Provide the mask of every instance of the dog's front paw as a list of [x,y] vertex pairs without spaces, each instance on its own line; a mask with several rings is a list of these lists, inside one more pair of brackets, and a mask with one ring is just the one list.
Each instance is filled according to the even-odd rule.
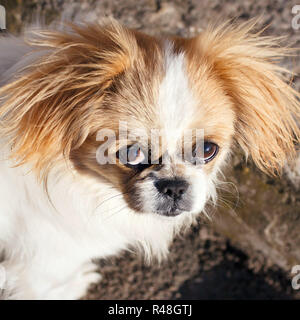
[[91,263],[87,263],[82,266],[70,279],[63,284],[51,290],[47,294],[44,298],[47,299],[74,300],[82,298],[86,293],[89,287],[93,283],[98,283],[101,279],[101,275],[97,271],[95,265]]
[[77,275],[75,280],[74,278],[74,280],[71,290],[76,291],[77,291],[77,295],[76,299],[82,298],[87,292],[88,289],[91,284],[100,282],[101,278],[102,278],[101,274],[97,271],[94,264],[93,264],[85,266]]

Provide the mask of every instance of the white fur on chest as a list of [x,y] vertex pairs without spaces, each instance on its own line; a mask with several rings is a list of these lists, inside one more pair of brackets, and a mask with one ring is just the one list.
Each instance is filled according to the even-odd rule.
[[23,278],[34,283],[35,294],[41,296],[41,291],[47,298],[48,284],[43,280],[52,279],[47,283],[59,283],[76,271],[83,264],[93,258],[104,258],[130,246],[142,247],[147,257],[155,255],[159,257],[166,255],[170,241],[183,224],[190,223],[192,218],[184,215],[172,219],[151,214],[138,214],[131,211],[127,206],[121,194],[111,186],[101,183],[92,179],[69,172],[67,168],[60,168],[50,176],[48,189],[52,204],[47,197],[42,185],[38,183],[34,174],[29,172],[23,167],[10,168],[12,164],[7,161],[0,162],[0,243],[5,252],[8,263],[21,265],[24,273],[29,273]]

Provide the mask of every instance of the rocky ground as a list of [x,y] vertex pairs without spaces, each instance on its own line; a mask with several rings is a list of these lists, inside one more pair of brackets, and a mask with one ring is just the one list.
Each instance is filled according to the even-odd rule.
[[208,226],[201,224],[190,232],[174,242],[168,260],[160,265],[146,266],[141,258],[129,253],[125,253],[120,257],[105,261],[101,261],[99,267],[103,276],[102,282],[91,287],[86,299],[290,299],[299,298],[293,290],[286,274],[279,268],[269,263],[261,253],[256,252],[251,257],[230,243],[228,239],[212,232]]
[[[240,157],[236,156],[233,161],[231,170],[228,174],[229,179],[237,186],[237,190],[233,189],[231,195],[224,194],[212,222],[202,220],[188,233],[175,240],[168,260],[159,265],[155,263],[149,266],[145,265],[141,257],[134,253],[124,252],[120,257],[98,262],[99,270],[103,276],[102,282],[92,286],[85,299],[271,299],[300,299],[300,292],[293,290],[290,283],[291,277],[290,271],[293,264],[300,264],[300,240],[298,231],[300,226],[299,166],[288,167],[281,180],[268,178],[255,170],[250,163],[247,168]],[[259,26],[270,25],[264,34],[287,35],[287,42],[299,47],[300,41],[300,30],[295,30],[290,26],[293,18],[292,8],[298,1],[274,0],[255,1],[251,0],[187,0],[183,1],[143,0],[99,0],[70,1],[60,0],[0,0],[7,10],[7,22],[8,30],[15,33],[20,32],[26,23],[39,16],[47,23],[60,16],[62,12],[65,17],[72,18],[82,16],[92,19],[111,15],[128,26],[145,31],[151,34],[175,34],[183,36],[192,36],[202,31],[209,21],[221,21],[231,18],[237,18],[241,22],[260,15]],[[283,62],[296,72],[300,71],[299,57]],[[295,85],[299,88],[299,77],[294,78]]]

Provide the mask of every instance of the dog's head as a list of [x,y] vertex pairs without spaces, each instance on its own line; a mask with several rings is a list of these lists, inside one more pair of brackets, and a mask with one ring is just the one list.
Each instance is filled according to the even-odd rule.
[[22,163],[31,162],[39,173],[46,173],[62,156],[73,164],[74,168],[83,175],[92,175],[120,190],[129,207],[138,213],[148,212],[170,216],[174,216],[183,212],[196,213],[202,211],[209,198],[215,199],[215,185],[218,174],[235,145],[239,145],[254,161],[260,169],[270,174],[279,173],[287,158],[295,154],[294,143],[298,141],[300,136],[296,121],[299,114],[298,93],[285,82],[282,69],[274,62],[288,53],[277,45],[277,40],[251,33],[252,23],[236,27],[225,25],[202,32],[198,37],[187,39],[173,37],[165,38],[155,38],[122,27],[114,22],[106,25],[73,26],[65,31],[45,31],[32,43],[36,47],[46,47],[47,51],[36,63],[28,67],[19,78],[3,87],[0,92],[3,99],[1,108],[2,134],[10,137],[14,156]]

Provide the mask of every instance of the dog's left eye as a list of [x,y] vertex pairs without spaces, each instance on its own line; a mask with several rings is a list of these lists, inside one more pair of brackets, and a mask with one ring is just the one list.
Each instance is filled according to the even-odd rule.
[[[205,141],[203,145],[203,151],[201,159],[200,158],[201,162],[205,164],[211,161],[217,155],[219,148],[219,146],[213,142]],[[193,154],[194,159],[198,157],[197,156],[198,151],[194,149]]]
[[209,142],[204,142],[204,160],[206,163],[212,160],[216,155],[219,147],[215,143]]

